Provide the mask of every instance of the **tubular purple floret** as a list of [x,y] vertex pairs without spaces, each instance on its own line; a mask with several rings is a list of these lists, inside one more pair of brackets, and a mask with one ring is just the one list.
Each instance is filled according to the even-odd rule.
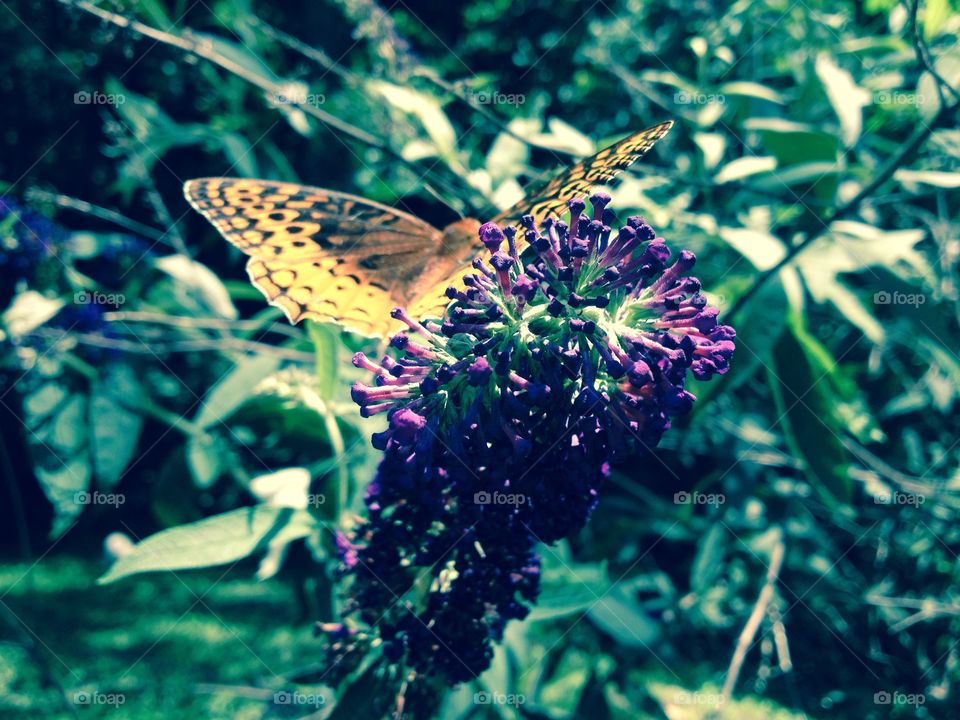
[[402,307],[395,307],[391,312],[391,317],[400,321],[407,325],[410,329],[424,336],[430,338],[434,336],[429,331],[429,330],[420,323],[412,319]]
[[606,207],[611,201],[611,197],[608,193],[602,192],[597,192],[589,198],[593,209],[593,220],[603,224],[603,214]]
[[481,241],[488,251],[493,252],[499,251],[505,239],[505,235],[498,225],[494,222],[487,222],[480,227],[479,232],[479,236]]
[[356,367],[375,374],[384,372],[384,368],[373,362],[362,352],[356,352],[352,359],[352,364]]

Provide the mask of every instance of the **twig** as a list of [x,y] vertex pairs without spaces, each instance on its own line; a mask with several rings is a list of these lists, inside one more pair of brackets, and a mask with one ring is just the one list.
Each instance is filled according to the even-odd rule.
[[[253,352],[264,354],[271,354],[281,358],[310,364],[314,359],[312,353],[250,341],[235,339],[225,339],[184,340],[164,343],[159,341],[148,346],[143,343],[117,338],[111,338],[93,333],[74,333],[69,335],[83,345],[117,350],[130,353],[155,355],[164,352],[228,351]],[[63,331],[39,328],[29,335],[46,339],[61,340],[64,336]]]
[[514,131],[495,113],[469,95],[464,93],[454,84],[448,82],[429,69],[425,68],[413,72],[415,76],[424,78],[449,93],[468,106],[501,131],[533,148],[548,151],[557,159],[557,152],[576,157],[576,153],[560,148],[548,146],[522,136]]
[[167,325],[187,329],[206,329],[252,331],[262,330],[282,334],[294,339],[303,340],[304,336],[299,330],[282,323],[276,323],[264,329],[262,322],[255,320],[228,320],[216,318],[210,318],[168,315],[161,313],[138,311],[115,311],[104,313],[104,319],[108,321],[124,322],[139,322],[151,324]]
[[748,651],[752,645],[757,632],[771,602],[775,596],[776,586],[785,555],[785,545],[781,530],[777,527],[778,537],[771,555],[771,560],[766,572],[766,580],[751,614],[739,637],[729,666],[721,693],[722,698],[727,699],[731,697]]
[[364,79],[360,76],[346,68],[321,50],[305,43],[297,38],[275,27],[259,18],[254,18],[250,24],[259,29],[268,37],[315,62],[327,71],[333,73],[352,86],[359,86],[363,84]]
[[284,96],[286,101],[330,127],[354,139],[380,150],[408,168],[419,176],[423,168],[415,162],[408,160],[398,151],[377,137],[319,108],[314,104],[294,98],[287,98],[284,86],[280,83],[274,82],[215,51],[213,43],[201,37],[196,37],[192,31],[185,29],[178,35],[163,31],[130,18],[98,7],[85,0],[58,0],[64,5],[80,10],[119,27],[161,43],[174,47],[184,52],[204,59],[259,88],[269,97]]
[[920,0],[913,0],[912,4],[908,2],[915,50],[918,62],[934,78],[941,106],[947,104],[943,93],[945,88],[955,99],[960,100],[960,93],[948,82],[937,71],[931,57],[930,51],[921,35],[917,19]]
[[169,240],[166,233],[127,217],[115,211],[69,196],[33,188],[26,193],[28,199],[32,199],[36,202],[50,202],[61,208],[72,210],[99,218],[123,228],[129,231],[158,242],[173,246]]

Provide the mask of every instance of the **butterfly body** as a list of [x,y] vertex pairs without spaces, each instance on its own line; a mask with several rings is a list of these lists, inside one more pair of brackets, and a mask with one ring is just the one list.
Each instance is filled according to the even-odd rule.
[[[397,328],[389,310],[400,304],[414,317],[439,316],[448,302],[444,290],[471,271],[470,261],[480,250],[477,233],[481,222],[472,218],[461,219],[440,230],[418,218],[394,208],[348,194],[294,183],[251,179],[203,178],[188,181],[183,188],[186,199],[229,241],[250,257],[246,268],[253,284],[294,323],[304,319],[332,322],[365,335],[382,337]],[[517,224],[521,215],[531,213],[538,222],[549,215],[561,216],[570,197],[587,195],[593,186],[605,184],[640,157],[672,127],[669,121],[630,136],[566,171],[536,190],[521,203],[493,219],[500,224]]]

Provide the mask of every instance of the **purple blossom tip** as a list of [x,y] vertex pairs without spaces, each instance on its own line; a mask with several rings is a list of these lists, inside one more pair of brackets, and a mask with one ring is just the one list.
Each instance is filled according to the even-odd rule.
[[504,233],[496,223],[489,222],[482,225],[479,230],[479,236],[481,241],[488,250],[492,252],[498,251],[502,245],[505,239]]

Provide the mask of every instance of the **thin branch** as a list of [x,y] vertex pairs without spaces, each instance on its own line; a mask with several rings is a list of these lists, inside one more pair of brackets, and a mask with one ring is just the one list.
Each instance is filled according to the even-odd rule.
[[941,106],[947,104],[944,95],[944,90],[948,91],[954,98],[960,101],[960,93],[947,81],[942,77],[936,69],[930,51],[921,35],[917,19],[920,0],[914,0],[909,4],[910,20],[913,36],[913,43],[918,61],[922,68],[929,72],[935,81]]
[[890,157],[870,182],[866,185],[851,199],[822,221],[824,229],[818,232],[811,232],[804,240],[790,247],[782,259],[770,268],[760,273],[755,283],[742,295],[738,298],[728,312],[728,317],[736,316],[759,289],[785,266],[791,263],[798,254],[825,235],[831,223],[844,218],[854,213],[864,201],[872,195],[914,156],[939,123],[955,112],[960,102],[950,105],[943,105],[928,125],[921,123],[914,131],[897,153]]
[[71,210],[103,220],[129,231],[160,243],[173,247],[166,233],[127,217],[117,212],[74,197],[33,188],[26,192],[27,198],[37,202],[50,202],[60,208]]
[[548,146],[526,138],[512,130],[500,117],[468,94],[462,92],[456,84],[448,82],[429,69],[421,69],[414,72],[415,76],[424,78],[438,87],[451,94],[460,101],[467,105],[500,131],[531,147],[549,152],[557,159],[557,153],[578,157],[577,153],[560,148]]
[[403,157],[401,153],[379,138],[319,108],[314,104],[294,98],[286,98],[287,92],[283,84],[272,81],[217,52],[212,42],[202,37],[197,37],[190,29],[185,29],[178,35],[163,31],[133,19],[98,7],[86,0],[59,0],[62,4],[85,12],[113,25],[204,59],[259,88],[269,97],[284,96],[286,101],[328,126],[352,138],[382,151],[420,176],[423,169],[420,165]]
[[[112,338],[94,333],[74,333],[69,335],[80,344],[136,354],[145,354],[154,355],[165,352],[229,351],[250,352],[275,355],[280,358],[299,362],[308,363],[313,361],[313,355],[307,352],[250,341],[235,339],[223,339],[184,340],[169,342],[158,341],[149,347],[143,343],[119,338]],[[45,328],[38,328],[29,335],[45,339],[60,340],[64,337],[64,332]]]
[[297,340],[303,340],[304,336],[302,332],[283,323],[275,323],[267,328],[263,328],[263,322],[255,320],[229,320],[217,318],[209,318],[169,315],[161,313],[140,311],[115,311],[104,313],[104,319],[108,321],[125,322],[137,322],[172,326],[187,329],[209,329],[220,330],[257,331],[262,329],[266,332],[275,332]]
[[781,532],[778,528],[778,538],[771,555],[771,560],[766,572],[766,580],[751,614],[739,637],[729,666],[720,696],[726,700],[731,697],[748,651],[752,645],[763,618],[766,614],[776,592],[776,586],[785,555],[785,544]]
[[255,27],[261,30],[266,36],[290,49],[303,55],[323,68],[328,72],[332,72],[350,85],[356,87],[363,84],[364,78],[351,71],[333,59],[321,50],[305,43],[297,38],[275,27],[259,18],[254,18],[250,23]]

